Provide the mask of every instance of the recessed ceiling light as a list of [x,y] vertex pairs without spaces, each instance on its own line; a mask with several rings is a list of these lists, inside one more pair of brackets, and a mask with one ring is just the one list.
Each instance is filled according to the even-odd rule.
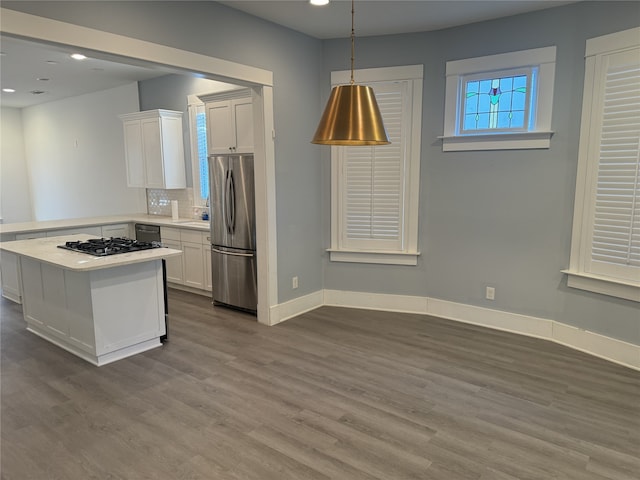
[[76,60],[83,60],[87,58],[85,55],[79,53],[75,53],[71,55],[72,58]]
[[15,89],[9,88],[3,88],[2,91],[6,93],[15,93]]
[[49,64],[54,65],[58,63],[58,62],[53,60],[49,60],[45,63]]
[[34,95],[38,95],[46,93],[46,91],[38,90],[33,90],[29,92]]
[[329,0],[309,0],[309,3],[315,6],[323,6],[328,4],[329,2]]
[[50,80],[49,78],[43,77],[38,77],[37,80],[40,81],[45,81],[45,82]]

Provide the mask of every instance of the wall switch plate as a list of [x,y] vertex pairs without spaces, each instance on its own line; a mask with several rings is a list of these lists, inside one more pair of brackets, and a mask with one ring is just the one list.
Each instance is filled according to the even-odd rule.
[[486,293],[485,295],[486,299],[491,300],[495,300],[495,288],[493,287],[487,286],[486,289]]
[[292,277],[292,287],[293,289],[297,289],[298,287],[298,278],[299,277],[296,276]]

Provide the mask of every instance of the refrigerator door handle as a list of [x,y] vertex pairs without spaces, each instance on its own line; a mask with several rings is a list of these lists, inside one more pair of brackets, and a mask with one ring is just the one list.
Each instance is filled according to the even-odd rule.
[[231,172],[227,169],[225,180],[225,196],[224,209],[225,225],[227,233],[230,234],[232,233],[231,229],[230,216],[230,178]]
[[235,219],[236,215],[235,206],[235,181],[233,171],[230,171],[230,233],[235,235]]
[[211,248],[212,252],[218,253],[224,255],[236,256],[245,257],[252,257],[255,255],[252,253],[242,253],[223,251],[219,250],[214,247]]

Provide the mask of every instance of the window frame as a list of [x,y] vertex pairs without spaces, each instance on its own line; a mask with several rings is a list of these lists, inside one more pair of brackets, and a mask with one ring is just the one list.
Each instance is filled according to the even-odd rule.
[[[526,67],[522,68],[490,72],[490,74],[484,73],[478,73],[461,76],[460,95],[457,129],[458,135],[476,135],[481,134],[525,132],[529,130],[529,125],[534,122],[533,114],[535,114],[531,108],[531,97],[536,95],[531,89],[533,78],[537,75],[534,73],[535,67]],[[490,78],[498,78],[513,77],[516,76],[527,76],[527,85],[524,115],[525,123],[523,127],[503,128],[471,129],[468,130],[464,128],[465,120],[465,103],[463,99],[467,98],[467,86],[469,82],[480,80],[486,80]]]
[[[401,81],[410,86],[411,91],[410,110],[406,112],[411,123],[409,132],[405,132],[404,150],[405,154],[403,201],[403,215],[400,221],[402,225],[402,248],[398,250],[380,250],[373,246],[369,249],[353,248],[345,248],[342,240],[343,230],[343,217],[341,197],[344,193],[340,179],[344,159],[341,153],[342,149],[351,147],[331,147],[331,247],[327,250],[330,254],[330,261],[380,264],[417,265],[417,257],[421,254],[418,250],[418,220],[419,198],[422,107],[423,65],[409,65],[411,66],[389,67],[357,70],[353,73],[359,83],[366,84]],[[351,71],[336,71],[331,74],[332,86],[349,83]]]
[[601,115],[597,109],[603,88],[599,89],[602,72],[601,62],[604,56],[615,54],[640,47],[640,27],[590,39],[586,43],[585,73],[578,161],[570,259],[569,268],[561,271],[568,275],[566,284],[570,287],[634,301],[640,302],[640,277],[637,281],[591,272],[592,252],[592,237],[594,222],[594,208],[596,193],[594,186],[597,181],[600,159],[592,153],[595,140],[600,138],[600,131],[594,131],[596,120]]
[[[451,61],[446,63],[444,134],[438,137],[442,142],[443,151],[500,150],[505,149],[534,149],[549,148],[552,134],[551,123],[555,74],[556,46],[551,46],[534,49]],[[461,113],[463,109],[461,94],[464,90],[464,79],[476,76],[488,77],[527,68],[536,69],[537,85],[531,87],[529,107],[535,106],[529,113],[529,124],[527,129],[473,132],[463,132],[461,128]]]
[[188,102],[189,133],[191,152],[191,162],[193,185],[193,203],[194,207],[206,207],[206,199],[201,198],[200,194],[201,188],[201,184],[199,158],[198,137],[197,126],[197,115],[200,108],[204,111],[205,103],[196,95],[188,95]]

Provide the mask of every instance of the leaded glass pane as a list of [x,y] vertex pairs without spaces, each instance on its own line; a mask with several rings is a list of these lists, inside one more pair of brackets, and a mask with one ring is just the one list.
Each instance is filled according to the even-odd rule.
[[515,75],[476,79],[470,80],[465,82],[464,98],[462,116],[462,131],[474,131],[495,129],[500,130],[521,129],[526,127],[525,122],[528,96],[527,85],[528,75],[519,73]]
[[200,186],[200,197],[204,200],[209,197],[209,176],[207,156],[206,120],[206,116],[204,112],[198,112],[196,115],[196,120],[198,151]]

